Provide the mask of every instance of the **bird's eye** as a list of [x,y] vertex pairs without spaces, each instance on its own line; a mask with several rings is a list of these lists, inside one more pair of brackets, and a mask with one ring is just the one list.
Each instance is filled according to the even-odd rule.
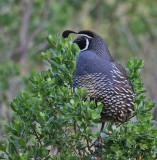
[[82,50],[85,48],[86,48],[86,38],[82,37],[78,37],[80,38],[75,39],[73,42],[77,44],[78,44],[78,45],[81,51]]
[[78,41],[85,41],[87,39],[85,37],[82,37],[78,38]]

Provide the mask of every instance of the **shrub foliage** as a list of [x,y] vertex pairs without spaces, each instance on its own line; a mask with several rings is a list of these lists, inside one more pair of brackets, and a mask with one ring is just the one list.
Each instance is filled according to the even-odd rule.
[[[103,135],[104,143],[104,148],[95,151],[95,148],[91,146],[98,134],[93,132],[92,128],[97,126],[100,119],[100,115],[103,105],[100,103],[97,104],[97,108],[95,108],[95,103],[88,98],[84,101],[86,94],[86,89],[76,89],[73,92],[72,84],[76,60],[79,50],[75,43],[73,44],[70,37],[66,40],[54,35],[47,38],[49,42],[52,46],[52,48],[42,53],[42,58],[45,64],[48,65],[50,69],[42,72],[33,76],[29,79],[29,88],[27,93],[23,93],[20,97],[14,99],[11,104],[11,108],[15,113],[16,119],[11,121],[11,123],[5,127],[5,132],[7,136],[7,140],[0,143],[1,154],[0,159],[18,160],[32,159],[30,160],[51,159],[57,160],[60,159],[83,159],[85,160],[102,158],[108,160],[116,160],[133,158],[156,159],[155,156],[157,152],[157,131],[155,127],[155,122],[153,122],[150,110],[153,108],[154,104],[151,100],[145,101],[143,84],[140,78],[140,72],[144,62],[135,58],[128,61],[127,72],[133,86],[135,94],[135,106],[136,110],[132,114],[136,116],[137,121],[135,122],[129,121],[124,124],[116,124],[112,127],[110,136],[108,133],[108,127],[106,127]],[[53,155],[51,147],[57,147],[57,154]]]

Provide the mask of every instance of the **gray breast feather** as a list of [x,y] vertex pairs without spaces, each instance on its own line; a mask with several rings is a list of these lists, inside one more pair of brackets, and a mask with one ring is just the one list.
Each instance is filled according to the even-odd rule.
[[88,51],[84,51],[79,54],[78,59],[76,64],[75,77],[80,76],[92,74],[97,73],[101,73],[108,77],[111,81],[112,80],[112,76],[110,71],[112,70],[112,62],[108,61],[109,60],[102,59],[98,56],[94,53],[96,52]]

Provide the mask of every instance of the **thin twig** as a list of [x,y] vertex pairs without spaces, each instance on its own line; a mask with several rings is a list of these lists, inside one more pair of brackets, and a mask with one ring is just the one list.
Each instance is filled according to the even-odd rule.
[[90,147],[89,145],[90,148],[94,146],[94,143],[92,143]]
[[[91,149],[90,144],[89,146],[89,141],[90,140],[86,139],[87,145],[87,147],[90,153],[92,154],[93,152]],[[85,122],[85,127],[84,131],[86,131],[87,127],[87,124]],[[85,134],[86,134],[86,133],[85,132]]]
[[28,49],[28,29],[30,21],[30,18],[32,11],[33,4],[34,0],[27,1],[27,2],[23,0],[21,3],[23,3],[22,6],[23,4],[22,8],[23,6],[23,17],[21,26],[19,35],[20,39],[19,50],[18,49],[19,55],[18,59],[21,63],[23,61],[26,56]]
[[76,134],[77,132],[77,123],[74,119],[74,130]]
[[31,44],[33,40],[40,31],[42,30],[43,26],[44,23],[46,18],[47,18],[49,9],[50,0],[46,0],[48,1],[45,1],[45,8],[42,14],[43,15],[41,21],[41,22],[31,35],[30,36],[28,41],[30,45]]
[[32,128],[33,130],[41,146],[42,146],[42,144],[40,140],[40,136],[39,138],[38,136],[35,129],[34,128],[33,126]]
[[[121,123],[115,128],[121,127],[120,126],[125,123],[127,122],[125,121]],[[134,114],[133,116],[129,117],[129,119],[127,120],[129,120],[135,116]]]
[[61,118],[61,113],[57,110],[55,110],[58,114]]
[[91,154],[94,152],[91,150],[91,145],[90,147],[88,139],[86,139],[87,145],[87,147]]

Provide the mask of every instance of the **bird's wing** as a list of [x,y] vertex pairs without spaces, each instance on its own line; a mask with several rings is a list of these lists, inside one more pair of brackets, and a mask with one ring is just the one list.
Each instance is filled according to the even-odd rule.
[[113,81],[114,82],[112,86],[112,87],[114,90],[116,95],[118,95],[118,97],[123,99],[123,103],[124,101],[126,106],[127,105],[131,110],[134,110],[134,105],[133,101],[134,97],[134,93],[133,88],[129,79],[128,79],[125,69],[122,67],[123,66],[115,62],[113,64],[113,69],[112,73]]
[[[133,88],[129,79],[126,73],[126,71],[121,64],[119,64],[115,62],[113,63],[120,72],[123,78],[122,79],[122,80],[126,80],[127,83],[132,89],[133,92]],[[118,80],[121,78],[117,76],[117,80]]]

